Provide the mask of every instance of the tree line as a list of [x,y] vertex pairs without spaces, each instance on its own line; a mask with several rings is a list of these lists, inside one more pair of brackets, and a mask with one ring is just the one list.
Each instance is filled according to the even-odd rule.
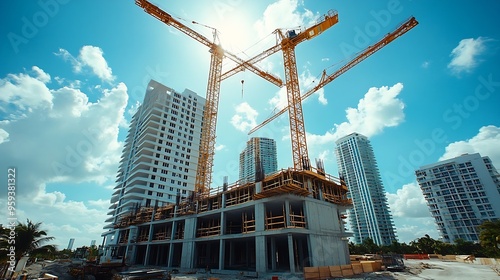
[[351,255],[376,254],[387,254],[391,253],[400,254],[430,254],[453,255],[473,255],[477,257],[500,258],[500,220],[495,221],[486,221],[478,227],[480,231],[478,243],[471,242],[461,239],[457,239],[452,243],[446,243],[442,241],[434,239],[427,235],[410,242],[408,244],[395,241],[389,245],[380,246],[374,243],[373,239],[367,238],[360,244],[349,243],[349,250]]

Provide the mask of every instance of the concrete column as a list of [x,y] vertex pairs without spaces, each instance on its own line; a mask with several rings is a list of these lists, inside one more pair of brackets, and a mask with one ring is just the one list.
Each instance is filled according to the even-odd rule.
[[257,232],[261,232],[265,230],[265,207],[263,203],[258,201],[255,205],[254,209],[255,211],[255,231]]
[[261,236],[255,236],[256,261],[256,272],[259,273],[266,273],[267,271],[267,253],[266,236],[259,235]]
[[313,267],[315,266],[319,266],[317,260],[317,253],[318,245],[319,245],[316,241],[316,236],[311,234],[309,234],[308,237],[308,244],[309,262],[309,266]]
[[304,263],[303,265],[303,261],[305,258],[304,253],[303,242],[300,242],[298,248],[299,264],[299,268],[300,266],[299,270],[302,269],[303,269]]
[[224,239],[220,239],[219,242],[219,270],[223,270],[224,269],[225,253],[225,241]]
[[324,201],[323,190],[320,185],[319,187],[318,185],[318,191],[319,195],[318,199]]
[[147,244],[146,247],[145,257],[144,260],[143,265],[148,265],[149,260],[150,256],[149,257],[150,251],[150,244]]
[[226,231],[226,221],[225,212],[221,212],[220,219],[220,235],[224,235]]
[[135,262],[136,254],[136,243],[133,243],[131,242],[133,238],[137,238],[137,226],[131,226],[129,230],[129,232],[126,249],[125,255],[126,257],[126,262],[128,262],[130,264],[134,262]]
[[196,226],[197,218],[195,217],[185,219],[184,230],[184,240],[182,248],[182,254],[183,258],[181,258],[181,267],[190,269],[194,267],[195,249],[195,242],[194,242],[196,231]]
[[288,246],[289,260],[290,270],[292,273],[296,272],[294,257],[293,240],[292,234],[289,233],[287,237],[288,239]]
[[169,243],[169,249],[168,254],[167,267],[172,267],[173,259],[174,247],[174,243]]
[[255,185],[255,193],[257,194],[261,192],[262,192],[262,182],[256,182]]
[[287,227],[291,226],[290,217],[290,203],[288,199],[286,200],[285,201],[285,210],[284,208],[285,212],[284,214],[285,216],[285,223],[286,227]]
[[306,189],[311,193],[307,196],[312,197],[313,197],[313,191],[311,181],[312,180],[306,179],[306,181],[304,182]]
[[271,237],[271,270],[274,271],[276,270],[276,249],[275,236]]
[[226,194],[227,193],[223,192],[221,198],[221,208],[225,208],[226,206]]

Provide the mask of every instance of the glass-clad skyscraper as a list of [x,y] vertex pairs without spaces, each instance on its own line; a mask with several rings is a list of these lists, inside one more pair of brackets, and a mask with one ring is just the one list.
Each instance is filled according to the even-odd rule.
[[336,153],[340,177],[346,182],[349,189],[348,195],[352,199],[353,207],[348,213],[349,220],[354,237],[354,243],[359,244],[363,242],[366,238],[371,238],[377,245],[387,245],[392,243],[396,239],[396,235],[392,218],[374,154],[373,150],[368,138],[358,133],[353,133],[336,140]]
[[249,182],[255,182],[258,177],[262,177],[277,171],[277,157],[276,142],[272,139],[267,138],[253,137],[248,141],[244,150],[240,153],[239,158],[240,163],[239,168],[239,178],[242,183]]

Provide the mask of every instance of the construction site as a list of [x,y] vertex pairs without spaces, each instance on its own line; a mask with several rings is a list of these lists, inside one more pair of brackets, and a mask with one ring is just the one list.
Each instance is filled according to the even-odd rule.
[[[295,47],[300,43],[316,37],[338,22],[338,14],[331,10],[314,25],[304,30],[276,30],[277,44],[248,60],[244,60],[222,49],[216,41],[216,31],[212,41],[178,21],[165,11],[145,0],[136,0],[136,4],[147,13],[209,47],[211,55],[211,61],[194,191],[186,197],[177,196],[176,203],[167,204],[141,205],[130,211],[121,213],[113,223],[115,243],[106,246],[103,261],[111,261],[106,256],[118,256],[128,264],[159,266],[184,270],[203,269],[213,272],[236,271],[249,276],[269,272],[303,272],[305,267],[338,266],[350,264],[348,242],[350,234],[345,227],[346,211],[352,207],[352,202],[348,197],[348,188],[342,179],[326,174],[322,161],[316,161],[316,167],[312,166],[308,155],[301,101],[306,98],[357,64],[418,24],[413,17],[332,74],[324,72],[319,83],[305,94],[300,93],[295,53]],[[288,106],[254,129],[251,133],[285,112],[289,112],[293,167],[265,175],[261,173],[258,158],[255,167],[255,182],[243,182],[227,183],[215,188],[210,186],[213,161],[220,82],[245,68],[279,87],[286,86]],[[258,68],[255,64],[278,51],[283,53],[285,81]],[[222,72],[222,61],[226,57],[237,65],[226,72]],[[127,187],[118,183],[118,189]]]
[[131,256],[130,263],[158,266],[175,267],[191,269],[231,270],[261,272],[272,271],[302,271],[303,267],[328,265],[349,263],[347,240],[348,235],[344,229],[345,212],[351,203],[347,196],[347,188],[336,179],[327,175],[312,171],[283,170],[273,175],[266,177],[260,182],[243,185],[225,185],[204,198],[196,201],[194,206],[187,200],[176,205],[142,208],[136,213],[124,217],[117,226],[120,230],[118,251],[122,255]]

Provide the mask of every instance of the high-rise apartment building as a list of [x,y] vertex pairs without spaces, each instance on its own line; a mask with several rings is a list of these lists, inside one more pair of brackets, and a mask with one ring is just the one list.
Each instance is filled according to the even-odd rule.
[[392,243],[396,238],[394,225],[385,194],[384,188],[380,176],[373,150],[368,138],[358,133],[353,133],[336,140],[336,153],[339,171],[340,176],[345,182],[349,189],[348,197],[352,199],[353,208],[348,211],[348,215],[354,237],[353,243],[360,244],[367,238],[371,238],[377,245],[387,245]]
[[496,220],[500,218],[500,176],[488,157],[476,154],[465,154],[458,157],[423,166],[416,170],[416,177],[425,198],[430,211],[436,223],[444,242],[453,242],[458,238],[468,241],[475,242],[479,241],[479,233],[478,226],[483,222],[489,220]]
[[239,179],[243,182],[256,182],[256,177],[264,178],[262,177],[277,171],[277,154],[276,143],[273,139],[254,137],[248,141],[244,150],[239,154]]
[[[104,237],[107,245],[117,244],[119,231],[115,229],[120,218],[137,211],[142,207],[162,206],[171,203],[175,203],[177,195],[187,197],[194,187],[198,158],[203,114],[205,99],[187,89],[182,94],[155,81],[151,80],[148,85],[143,103],[132,118],[129,131],[125,143],[117,177],[115,190],[110,201],[111,205],[106,222]],[[112,252],[116,254],[123,254],[123,252]]]

